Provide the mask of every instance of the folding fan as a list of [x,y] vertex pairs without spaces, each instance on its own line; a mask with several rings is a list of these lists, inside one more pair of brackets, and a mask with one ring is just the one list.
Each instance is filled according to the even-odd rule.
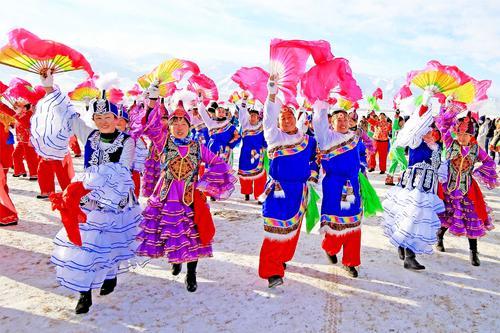
[[234,82],[238,84],[240,88],[251,93],[253,97],[259,101],[264,104],[267,97],[267,83],[269,79],[269,73],[259,67],[242,67],[233,74],[231,78]]
[[424,90],[430,90],[435,93],[444,93],[453,90],[470,81],[471,78],[455,66],[448,66],[440,64],[437,60],[428,61],[426,68],[422,70],[411,71],[407,76],[407,85],[413,84]]
[[149,73],[142,76],[138,79],[138,83],[143,89],[147,89],[151,84],[156,81],[160,86],[165,83],[168,83],[180,80],[186,72],[191,72],[195,75],[199,74],[199,70],[198,66],[193,62],[185,60],[173,58],[165,61],[155,68]]
[[202,73],[198,75],[192,75],[188,80],[189,84],[188,85],[188,90],[198,93],[200,91],[201,91],[204,105],[207,105],[212,100],[218,101],[218,92],[217,87],[214,81]]
[[58,73],[76,70],[83,70],[87,72],[89,76],[93,75],[92,68],[84,56],[75,50],[63,44],[49,40],[43,40],[25,29],[13,29],[9,34],[9,43],[0,50],[0,63],[33,73],[40,74],[50,69],[53,73]]
[[95,98],[99,97],[99,91],[95,85],[93,79],[89,79],[78,85],[76,86],[74,90],[69,93],[68,94],[68,95],[71,100],[78,101],[89,101]]
[[20,78],[16,78],[11,81],[7,90],[4,94],[8,96],[7,99],[14,101],[21,99],[27,102],[32,105],[36,105],[36,104],[45,94],[45,90],[40,86],[34,87],[28,82]]

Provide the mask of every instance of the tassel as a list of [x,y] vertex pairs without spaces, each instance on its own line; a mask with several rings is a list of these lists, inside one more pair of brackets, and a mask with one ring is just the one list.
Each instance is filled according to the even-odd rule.
[[352,204],[346,201],[341,201],[340,205],[342,210],[346,210],[350,208],[351,205]]
[[267,199],[268,193],[264,192],[258,197],[258,201],[262,203]]
[[275,181],[274,188],[274,197],[277,198],[285,198],[285,193],[280,184],[278,181]]

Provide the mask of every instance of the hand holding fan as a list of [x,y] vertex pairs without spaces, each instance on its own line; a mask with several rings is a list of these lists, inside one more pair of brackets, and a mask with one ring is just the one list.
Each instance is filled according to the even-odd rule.
[[49,40],[43,40],[25,29],[13,29],[9,34],[9,43],[0,50],[0,63],[13,67],[40,75],[50,70],[53,74],[81,69],[87,72],[89,76],[93,76],[93,71],[90,65],[83,55],[71,48],[63,44]]
[[274,80],[277,85],[279,90],[284,94],[286,104],[293,102],[297,93],[297,85],[301,77],[305,71],[307,60],[311,51],[303,47],[299,41],[285,41],[278,39],[272,39],[270,47],[270,75],[274,77]]

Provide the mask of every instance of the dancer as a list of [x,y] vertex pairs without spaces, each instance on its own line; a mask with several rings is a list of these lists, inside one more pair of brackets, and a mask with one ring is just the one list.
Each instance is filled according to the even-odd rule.
[[308,192],[307,181],[317,183],[319,166],[316,157],[316,139],[298,131],[296,118],[292,109],[284,105],[276,98],[277,86],[272,75],[267,85],[269,94],[266,102],[263,122],[264,136],[268,146],[268,154],[270,162],[269,177],[264,194],[259,198],[263,203],[264,230],[265,234],[260,254],[259,267],[259,277],[268,280],[268,287],[272,288],[282,284],[287,261],[293,258],[299,237],[301,225],[306,211]]
[[412,270],[422,270],[426,268],[416,260],[416,254],[432,254],[432,247],[437,241],[437,232],[440,226],[440,221],[437,214],[444,212],[444,204],[437,194],[440,180],[446,179],[446,173],[443,176],[440,159],[442,149],[439,143],[440,135],[438,131],[432,127],[433,123],[432,114],[427,105],[431,95],[426,91],[423,104],[410,118],[406,125],[399,133],[393,145],[395,149],[409,147],[409,166],[403,173],[396,187],[389,191],[386,198],[383,202],[384,212],[384,219],[383,223],[384,233],[393,245],[397,247],[400,259],[404,261],[404,268]]
[[[129,135],[134,139],[135,143],[135,148],[134,161],[131,168],[132,172],[132,179],[134,183],[134,193],[137,199],[139,198],[141,190],[141,178],[145,168],[145,162],[147,158],[149,153],[146,142],[142,136],[135,133],[130,133],[129,120],[129,114],[123,105],[118,112],[118,118],[117,129],[120,131]],[[134,107],[130,109],[131,112],[135,112],[136,108]]]
[[14,111],[0,101],[0,226],[4,226],[17,225],[18,221],[18,216],[14,206],[10,198],[7,183],[7,174],[9,169],[12,165],[12,145],[8,144],[9,134],[9,127],[15,124]]
[[399,131],[404,127],[405,121],[403,117],[396,116],[394,120],[394,124],[392,127],[392,132],[391,147],[389,155],[391,159],[391,164],[387,176],[385,180],[385,185],[394,186],[394,177],[399,167],[402,173],[408,166],[408,162],[406,158],[405,151],[405,147],[399,147],[394,144],[398,135]]
[[378,153],[379,166],[380,170],[380,174],[385,174],[387,161],[387,157],[389,145],[389,135],[391,131],[391,124],[387,121],[387,117],[384,113],[380,113],[377,120],[374,110],[367,119],[368,123],[372,126],[373,130],[373,138],[376,152],[374,154],[370,154],[368,164],[370,172],[375,170],[376,164],[376,156]]
[[[172,275],[179,275],[183,263],[187,263],[186,288],[189,292],[197,291],[196,269],[199,258],[212,256],[212,241],[215,231],[209,207],[206,202],[205,193],[218,199],[226,199],[233,192],[236,179],[233,175],[234,171],[223,160],[190,136],[190,119],[181,101],[168,118],[168,132],[159,125],[160,108],[156,102],[158,88],[152,85],[149,89],[149,111],[146,115],[148,125],[145,132],[161,153],[161,177],[152,194],[143,213],[144,219],[140,226],[141,230],[137,238],[141,242],[137,250],[137,255],[157,258],[165,256],[172,265]],[[203,161],[207,167],[204,176],[199,177],[199,168]],[[201,101],[198,105],[200,112],[206,112]]]
[[29,176],[29,180],[36,181],[38,178],[38,171],[39,157],[30,142],[30,125],[33,114],[33,110],[36,106],[38,102],[43,95],[43,91],[34,88],[27,82],[21,79],[16,79],[9,89],[11,97],[14,99],[14,109],[16,113],[13,117],[16,119],[15,130],[17,143],[12,155],[14,171],[13,177],[26,177],[27,175],[24,163],[26,160]]
[[[441,228],[438,235],[438,251],[445,252],[443,237],[447,229],[456,236],[466,236],[469,242],[470,256],[470,261],[473,266],[480,266],[480,261],[478,255],[477,240],[494,228],[490,214],[491,210],[487,205],[477,182],[482,182],[487,188],[492,189],[499,185],[495,162],[477,143],[475,139],[476,129],[476,123],[469,113],[465,118],[455,119],[462,109],[456,106],[454,102],[448,100],[437,118],[436,123],[442,134],[446,149],[446,159],[448,163],[448,180],[443,184],[445,211],[440,215],[441,223]],[[476,163],[481,163],[481,166],[474,169]],[[452,132],[456,134],[456,139],[452,137]]]
[[248,109],[247,99],[244,96],[239,107],[237,105],[242,132],[242,145],[240,153],[238,174],[241,186],[241,192],[245,197],[246,201],[250,200],[250,195],[253,195],[256,201],[263,192],[265,187],[267,175],[264,166],[264,159],[267,146],[264,136],[262,123],[259,111],[253,108]]
[[[228,118],[228,110],[220,106],[215,102],[211,102],[208,113],[204,106],[201,110],[198,105],[198,112],[209,130],[210,135],[210,139],[208,143],[208,147],[210,151],[222,158],[227,163],[229,163],[232,155],[232,150],[239,142],[241,138],[235,127]],[[213,120],[209,113],[214,113],[214,118]]]
[[351,277],[355,278],[359,275],[356,267],[360,265],[361,235],[361,223],[363,215],[360,182],[359,178],[362,171],[362,160],[366,154],[366,149],[360,138],[356,133],[349,130],[350,118],[345,110],[340,109],[333,112],[331,128],[328,122],[328,103],[317,101],[314,105],[313,124],[315,131],[315,135],[321,154],[321,164],[325,172],[325,176],[322,181],[323,197],[321,208],[321,232],[325,234],[322,246],[332,264],[338,263],[337,253],[343,248],[342,265]]
[[[117,284],[117,274],[126,271],[133,262],[138,223],[141,219],[141,209],[134,196],[130,168],[133,162],[135,147],[134,139],[116,129],[118,110],[116,106],[103,97],[92,102],[93,117],[97,130],[88,127],[74,110],[67,97],[60,97],[61,93],[52,86],[53,79],[51,73],[46,73],[41,79],[49,97],[60,98],[59,103],[44,105],[43,111],[61,121],[51,124],[51,133],[57,133],[60,141],[55,142],[43,136],[39,136],[39,148],[48,151],[64,150],[59,155],[65,156],[70,136],[74,134],[85,144],[84,159],[84,172],[78,181],[70,184],[62,193],[52,194],[51,199],[54,208],[59,209],[65,227],[54,238],[55,249],[50,261],[56,265],[57,279],[62,286],[81,293],[75,309],[76,314],[87,313],[92,303],[92,289],[100,289],[100,295],[107,295],[114,291]],[[82,220],[87,223],[78,224]]]

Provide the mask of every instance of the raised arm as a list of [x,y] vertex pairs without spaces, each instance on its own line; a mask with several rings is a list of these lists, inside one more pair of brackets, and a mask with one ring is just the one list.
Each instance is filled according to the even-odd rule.
[[200,97],[200,101],[198,103],[198,112],[205,124],[209,130],[220,127],[220,123],[211,118],[207,111],[205,106]]
[[415,110],[408,121],[406,122],[404,126],[399,132],[395,140],[394,145],[396,147],[405,147],[416,148],[421,144],[423,136],[428,133],[433,122],[432,114],[427,106],[422,105],[419,110]]
[[316,101],[313,106],[313,120],[314,134],[320,150],[325,150],[331,147],[333,143],[340,143],[345,136],[345,135],[337,132],[331,129],[330,124],[328,120],[328,113],[329,103],[322,101]]
[[241,127],[242,131],[248,128],[250,124],[249,123],[249,116],[247,106],[247,100],[243,99],[240,105],[235,104],[236,108],[238,112],[238,117]]

